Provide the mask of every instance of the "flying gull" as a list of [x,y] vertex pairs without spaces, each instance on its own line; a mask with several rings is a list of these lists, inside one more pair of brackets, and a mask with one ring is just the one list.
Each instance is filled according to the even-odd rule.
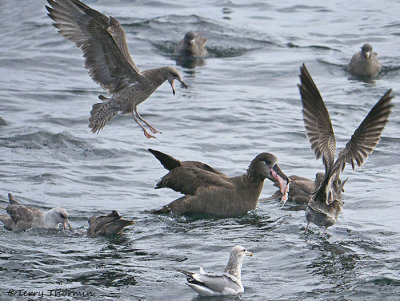
[[155,213],[171,213],[179,215],[189,213],[193,213],[206,214],[225,217],[229,217],[242,215],[256,208],[259,196],[262,190],[265,178],[278,181],[284,200],[286,198],[289,187],[289,180],[279,167],[275,156],[269,153],[262,153],[255,157],[244,175],[234,177],[230,177],[204,163],[193,161],[180,161],[166,154],[155,150],[148,149],[161,163],[169,172],[159,182],[156,186],[156,189],[163,188],[170,188],[185,195],[165,206],[161,209],[152,211]]
[[113,210],[111,213],[105,216],[93,216],[88,220],[89,224],[89,228],[87,232],[89,236],[104,235],[112,235],[121,233],[124,227],[134,224],[134,220],[125,220],[119,215],[117,211]]
[[168,80],[175,95],[174,80],[181,82],[182,86],[187,87],[177,70],[172,67],[165,67],[140,71],[132,59],[129,53],[124,30],[115,18],[106,16],[77,0],[47,0],[50,6],[46,6],[50,18],[56,22],[52,25],[67,39],[74,42],[76,46],[82,50],[85,60],[85,68],[87,68],[92,79],[111,95],[111,97],[99,96],[101,103],[93,104],[89,125],[93,133],[97,133],[119,112],[132,114],[135,121],[142,129],[146,138],[154,138],[139,121],[141,121],[154,133],[160,132],[142,118],[137,110],[137,106],[144,101],[163,83]]
[[6,228],[15,232],[18,232],[33,228],[59,229],[59,225],[62,224],[65,230],[67,224],[71,230],[72,228],[68,220],[68,214],[66,210],[62,208],[53,208],[47,211],[43,211],[37,208],[30,208],[19,203],[14,199],[11,193],[9,193],[8,196],[10,204],[6,208],[8,215],[0,215],[0,220],[4,223]]
[[200,295],[205,296],[235,295],[245,292],[241,280],[241,272],[243,257],[246,256],[253,256],[253,254],[241,246],[235,246],[231,251],[228,263],[222,275],[206,274],[201,267],[199,273],[194,273],[179,269],[176,270],[187,276],[187,285]]
[[343,150],[339,154],[335,162],[336,141],[332,126],[330,117],[319,91],[304,64],[301,69],[300,79],[301,83],[299,86],[303,108],[303,119],[308,139],[315,154],[317,159],[322,158],[325,169],[324,177],[315,189],[306,209],[307,231],[310,222],[325,228],[324,233],[327,228],[335,223],[342,208],[342,194],[344,185],[346,181],[341,181],[339,177],[345,166],[349,162],[354,170],[356,165],[361,166],[368,155],[372,153],[379,142],[382,133],[390,115],[392,106],[390,102],[393,97],[391,94],[391,89],[386,92],[370,111],[356,130]]

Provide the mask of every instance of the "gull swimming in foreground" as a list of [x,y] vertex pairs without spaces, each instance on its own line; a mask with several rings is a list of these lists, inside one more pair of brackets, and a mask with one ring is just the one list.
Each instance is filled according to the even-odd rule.
[[339,177],[341,172],[345,169],[346,163],[350,163],[354,170],[356,165],[360,168],[367,156],[372,153],[379,142],[381,135],[388,120],[393,105],[389,102],[392,100],[391,89],[386,92],[370,111],[356,130],[347,144],[335,161],[336,143],[335,136],[333,130],[330,117],[320,93],[307,69],[304,64],[300,69],[301,70],[299,87],[303,108],[303,119],[308,139],[315,154],[317,159],[322,158],[325,169],[324,177],[316,187],[308,204],[306,210],[307,225],[306,232],[311,222],[326,229],[335,223],[342,209],[342,193],[346,180],[342,182]]
[[163,188],[170,188],[185,195],[158,210],[151,211],[154,213],[172,213],[178,215],[190,213],[199,214],[207,214],[216,216],[229,217],[244,215],[249,211],[255,209],[266,178],[279,182],[282,195],[282,200],[286,200],[287,192],[289,188],[289,180],[279,167],[275,156],[269,153],[261,153],[253,159],[245,174],[231,178],[206,164],[196,161],[180,161],[168,155],[156,150],[148,149],[161,163],[169,172],[159,182],[156,186],[156,189]]
[[377,53],[373,52],[373,48],[370,44],[366,43],[361,47],[361,51],[353,55],[349,64],[348,67],[351,74],[356,76],[375,77],[379,74],[382,66],[380,62],[378,61],[377,57]]
[[97,133],[119,112],[132,114],[135,121],[142,129],[146,138],[154,138],[139,121],[141,121],[154,133],[160,132],[142,118],[137,110],[137,106],[144,101],[163,83],[168,80],[175,95],[174,80],[178,80],[187,89],[178,71],[172,67],[165,67],[140,71],[132,59],[129,52],[124,31],[120,24],[115,18],[106,16],[77,0],[48,0],[48,16],[54,21],[53,26],[57,28],[59,33],[72,42],[82,50],[85,60],[85,66],[89,71],[90,77],[112,96],[111,97],[99,96],[101,103],[93,104],[89,125],[93,133]]
[[124,227],[135,224],[133,220],[124,220],[115,209],[111,213],[105,216],[97,216],[95,215],[88,219],[89,224],[89,228],[86,233],[90,236],[103,235],[112,235],[121,233]]
[[8,195],[9,200],[9,204],[6,209],[9,216],[5,215],[0,215],[0,220],[4,223],[6,228],[15,232],[20,232],[32,228],[59,229],[60,224],[62,224],[65,230],[67,224],[71,230],[72,228],[68,220],[68,214],[66,210],[62,208],[53,208],[47,211],[43,211],[37,208],[31,208],[23,205],[17,202],[13,197],[10,192]]
[[200,295],[205,296],[235,295],[245,292],[241,280],[241,272],[243,257],[246,256],[253,256],[253,254],[241,246],[235,246],[231,251],[228,263],[225,268],[224,273],[220,275],[208,274],[204,272],[203,268],[200,268],[199,273],[194,273],[179,269],[176,270],[187,276],[187,285]]

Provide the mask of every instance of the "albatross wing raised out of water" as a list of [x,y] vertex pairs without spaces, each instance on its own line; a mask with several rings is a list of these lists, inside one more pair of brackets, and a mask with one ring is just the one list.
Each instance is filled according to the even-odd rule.
[[223,274],[220,275],[206,274],[201,267],[199,273],[194,273],[179,269],[176,270],[187,276],[187,285],[200,295],[205,296],[235,295],[245,292],[241,280],[241,272],[243,257],[246,256],[252,256],[254,255],[241,246],[235,246],[231,251],[228,263]]
[[349,72],[353,75],[357,76],[370,77],[376,77],[379,73],[382,67],[380,63],[377,58],[377,53],[373,52],[373,49],[371,45],[367,43],[362,46],[361,51],[353,55],[350,62],[348,66]]
[[105,216],[93,216],[88,220],[89,224],[89,228],[87,232],[89,236],[104,235],[112,235],[121,233],[124,227],[135,224],[133,220],[125,220],[119,215],[117,211],[113,210],[111,213]]
[[23,231],[32,228],[59,229],[59,225],[62,224],[65,230],[67,224],[71,228],[68,219],[68,214],[66,210],[62,208],[53,208],[47,211],[43,211],[39,209],[35,208],[30,208],[19,203],[13,198],[12,194],[9,193],[8,196],[10,204],[8,205],[6,209],[9,216],[5,215],[0,215],[0,221],[2,221],[8,229],[17,232]]
[[233,177],[229,177],[206,164],[195,161],[180,161],[168,155],[161,152],[150,149],[149,150],[161,163],[165,168],[169,170],[168,174],[164,176],[156,186],[156,189],[161,188],[170,188],[185,195],[165,206],[161,209],[152,211],[155,213],[172,213],[177,215],[193,213],[196,214],[206,214],[225,217],[239,216],[245,214],[249,211],[255,209],[262,189],[265,178],[273,180],[279,181],[282,194],[286,196],[289,185],[289,180],[281,170],[277,164],[277,158],[273,155],[269,153],[261,153],[252,161],[246,173],[240,176]]
[[354,170],[356,165],[361,166],[368,155],[372,153],[379,142],[382,133],[390,115],[392,105],[390,102],[393,97],[391,94],[392,90],[388,90],[374,106],[356,130],[343,150],[339,154],[335,162],[336,142],[329,114],[319,91],[304,64],[301,69],[300,79],[301,83],[299,86],[303,108],[303,118],[305,127],[309,141],[317,159],[321,158],[325,168],[324,176],[316,188],[308,205],[306,211],[307,226],[306,231],[310,222],[311,222],[326,229],[335,223],[342,208],[342,194],[344,185],[346,181],[340,181],[339,175],[345,167],[346,163],[350,163]]
[[137,110],[137,106],[148,98],[164,81],[168,80],[175,95],[174,80],[181,82],[182,86],[186,87],[178,71],[172,67],[166,67],[140,71],[129,54],[124,31],[120,24],[115,18],[106,16],[77,0],[48,0],[48,16],[55,22],[53,26],[67,39],[75,43],[83,52],[85,60],[85,66],[89,71],[90,77],[111,95],[110,99],[100,94],[99,98],[103,102],[93,105],[89,125],[93,133],[97,133],[119,112],[132,114],[136,123],[143,129],[144,134],[148,139],[153,137],[140,122],[141,121],[154,133],[160,132],[141,117]]

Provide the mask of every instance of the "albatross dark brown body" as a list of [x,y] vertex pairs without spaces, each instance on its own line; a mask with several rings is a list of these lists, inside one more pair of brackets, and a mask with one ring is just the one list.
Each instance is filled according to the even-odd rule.
[[316,185],[316,189],[307,205],[306,213],[307,225],[307,229],[310,222],[326,228],[333,225],[336,221],[342,208],[342,194],[344,185],[346,181],[341,181],[339,177],[345,167],[346,163],[351,163],[353,170],[356,165],[361,166],[368,155],[372,153],[379,142],[381,135],[388,120],[392,106],[390,102],[393,97],[390,89],[386,92],[370,111],[356,130],[347,144],[335,161],[336,142],[329,114],[326,108],[323,100],[312,78],[304,64],[301,68],[300,79],[301,83],[299,86],[303,108],[303,118],[308,138],[317,159],[322,158],[325,169],[323,180]]
[[[155,188],[170,188],[185,195],[160,209],[152,212],[159,213],[166,213],[170,212],[179,215],[189,213],[196,213],[227,217],[237,216],[242,215],[256,208],[259,196],[262,190],[265,178],[281,177],[281,183],[288,184],[288,178],[282,172],[276,163],[277,159],[274,155],[267,153],[259,154],[251,163],[246,173],[240,176],[230,177],[218,171],[206,164],[196,161],[180,161],[172,157],[161,152],[149,149],[149,150],[170,172],[161,179]],[[281,189],[285,190],[286,186]]]

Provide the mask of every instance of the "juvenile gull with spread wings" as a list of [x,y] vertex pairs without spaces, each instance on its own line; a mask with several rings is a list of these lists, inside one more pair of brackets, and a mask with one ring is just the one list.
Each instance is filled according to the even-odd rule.
[[59,229],[59,225],[62,224],[65,230],[67,225],[72,228],[68,220],[68,214],[66,210],[62,208],[53,208],[47,211],[43,211],[37,208],[31,208],[23,205],[17,202],[13,197],[11,193],[9,193],[8,196],[10,204],[8,205],[6,209],[9,216],[5,215],[0,215],[0,220],[4,223],[7,228],[15,232],[18,232],[33,228]]
[[222,275],[206,274],[201,267],[199,273],[194,273],[179,269],[177,270],[187,276],[187,285],[202,296],[209,296],[232,295],[240,294],[244,292],[244,288],[241,281],[241,272],[243,257],[246,256],[253,256],[253,254],[241,246],[235,246],[231,251],[228,263]]
[[335,162],[336,142],[330,117],[319,91],[304,64],[301,69],[300,79],[301,83],[299,86],[303,108],[303,118],[306,131],[311,147],[315,154],[317,159],[322,158],[325,169],[324,177],[315,189],[306,209],[307,230],[310,222],[311,222],[326,229],[335,223],[342,208],[342,194],[344,185],[346,181],[341,182],[339,176],[345,167],[346,163],[351,163],[353,170],[357,164],[359,168],[364,162],[368,155],[372,153],[379,142],[382,133],[390,115],[392,104],[389,102],[392,100],[391,89],[386,92],[370,111],[356,130],[343,150],[339,154]]
[[46,6],[50,18],[56,22],[52,25],[67,39],[74,42],[76,46],[82,50],[85,60],[85,68],[89,69],[89,76],[113,97],[108,98],[100,94],[99,98],[102,102],[93,105],[89,122],[89,126],[93,133],[97,133],[119,112],[132,114],[136,123],[142,128],[147,138],[152,138],[140,121],[147,125],[151,132],[155,133],[160,132],[141,117],[137,110],[137,106],[148,98],[164,81],[168,80],[175,95],[174,80],[178,80],[186,88],[178,71],[172,67],[165,67],[140,71],[132,59],[129,53],[124,31],[120,24],[115,18],[106,16],[77,0],[47,0],[50,7]]
[[262,190],[265,179],[275,180],[279,182],[283,200],[285,199],[289,188],[289,180],[279,167],[275,156],[269,153],[262,153],[254,158],[246,172],[242,175],[234,177],[230,177],[215,169],[206,164],[196,161],[180,161],[166,154],[155,150],[148,149],[161,163],[165,168],[169,170],[168,174],[164,176],[156,186],[156,188],[170,188],[185,195],[177,199],[159,210],[153,210],[154,213],[171,213],[179,215],[189,213],[206,214],[218,216],[229,217],[242,215],[256,208],[260,194]]
[[112,235],[121,233],[124,227],[134,224],[134,220],[126,220],[121,217],[115,209],[111,213],[105,216],[97,216],[95,215],[88,219],[89,227],[87,232],[89,236],[104,235]]

